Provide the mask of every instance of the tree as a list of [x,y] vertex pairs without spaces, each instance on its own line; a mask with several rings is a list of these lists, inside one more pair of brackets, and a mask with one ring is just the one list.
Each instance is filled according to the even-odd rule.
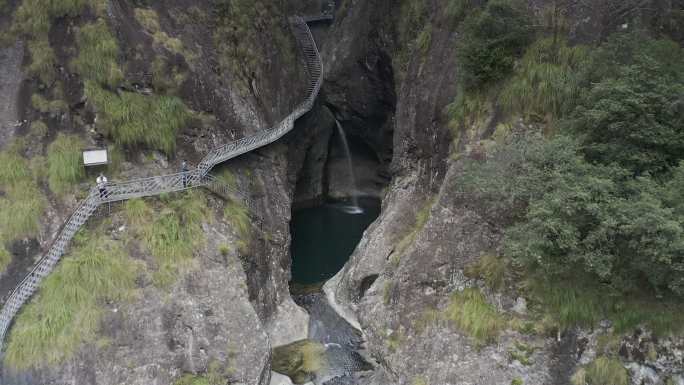
[[505,218],[501,213],[508,209],[512,222],[505,230],[504,252],[520,265],[551,277],[579,276],[585,274],[610,285],[619,291],[629,292],[645,285],[655,291],[669,291],[684,296],[684,232],[681,215],[660,198],[664,187],[651,177],[632,178],[630,171],[615,165],[591,164],[582,157],[578,142],[570,137],[560,136],[547,141],[536,135],[525,135],[501,146],[489,159],[487,163],[472,162],[465,167],[461,188],[464,192],[476,193],[491,208],[497,208],[491,218]]
[[465,20],[459,46],[459,53],[461,78],[467,88],[472,89],[503,79],[512,69],[516,58],[520,56],[526,46],[530,43],[532,35],[531,20],[528,10],[524,4],[516,0],[490,0],[483,9],[477,11]]
[[638,175],[646,173],[661,173],[676,165],[684,156],[684,50],[671,40],[655,40],[640,32],[619,34],[612,38],[598,51],[593,60],[593,66],[596,70],[592,78],[587,79],[587,83],[594,82],[590,87],[567,123],[570,128],[580,135],[586,156],[591,161],[607,164],[617,163]]

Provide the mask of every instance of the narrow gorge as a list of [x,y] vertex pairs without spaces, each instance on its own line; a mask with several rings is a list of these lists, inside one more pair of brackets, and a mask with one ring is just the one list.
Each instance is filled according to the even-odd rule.
[[[15,288],[31,273],[44,276],[7,330],[0,355],[1,385],[684,385],[684,139],[684,2],[677,0],[425,0],[209,0],[50,0],[0,0],[0,305],[9,310]],[[49,275],[36,268],[62,239],[66,222],[83,202],[96,202],[84,225],[71,234]],[[108,164],[84,168],[82,150],[107,148]],[[94,183],[100,173],[109,179],[104,194]],[[310,57],[320,53],[321,74]]]

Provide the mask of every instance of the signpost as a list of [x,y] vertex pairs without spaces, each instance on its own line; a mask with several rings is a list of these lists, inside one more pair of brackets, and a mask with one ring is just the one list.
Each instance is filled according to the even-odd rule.
[[[94,168],[93,172],[95,173],[98,166],[108,165],[109,161],[107,148],[92,148],[83,150],[83,163],[86,168]],[[107,203],[107,214],[111,213],[111,203]]]
[[98,148],[94,149],[87,149],[83,151],[83,162],[86,167],[92,166],[96,166],[105,165],[109,162],[107,149],[105,148],[103,149]]

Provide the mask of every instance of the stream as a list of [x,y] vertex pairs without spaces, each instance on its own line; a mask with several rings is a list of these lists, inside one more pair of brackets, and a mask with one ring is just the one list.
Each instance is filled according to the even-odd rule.
[[292,296],[296,303],[307,311],[310,317],[308,339],[274,349],[274,370],[290,376],[294,383],[302,384],[311,381],[317,385],[359,385],[358,373],[371,370],[373,366],[364,358],[362,333],[351,325],[330,306],[320,287],[342,269],[359,242],[366,228],[376,219],[380,212],[380,203],[379,199],[359,198],[350,202],[332,202],[295,211],[291,223],[292,280],[291,285]]

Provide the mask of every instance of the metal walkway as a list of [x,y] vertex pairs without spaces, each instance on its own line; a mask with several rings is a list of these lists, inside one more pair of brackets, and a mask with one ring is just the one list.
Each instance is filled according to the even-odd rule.
[[322,82],[322,63],[318,49],[305,19],[301,17],[291,17],[289,21],[293,32],[304,54],[308,76],[308,86],[305,100],[274,127],[219,147],[209,152],[199,164],[197,168],[188,172],[157,176],[108,184],[105,192],[101,194],[96,187],[91,188],[89,194],[79,205],[71,216],[65,223],[45,255],[38,261],[32,270],[17,286],[9,296],[0,313],[0,352],[7,332],[16,314],[35,292],[43,279],[52,271],[63,255],[75,234],[101,204],[185,190],[190,188],[205,187],[220,194],[242,197],[250,207],[253,203],[237,190],[231,189],[208,173],[216,165],[273,142],[293,129],[295,120],[310,111],[319,92]]

